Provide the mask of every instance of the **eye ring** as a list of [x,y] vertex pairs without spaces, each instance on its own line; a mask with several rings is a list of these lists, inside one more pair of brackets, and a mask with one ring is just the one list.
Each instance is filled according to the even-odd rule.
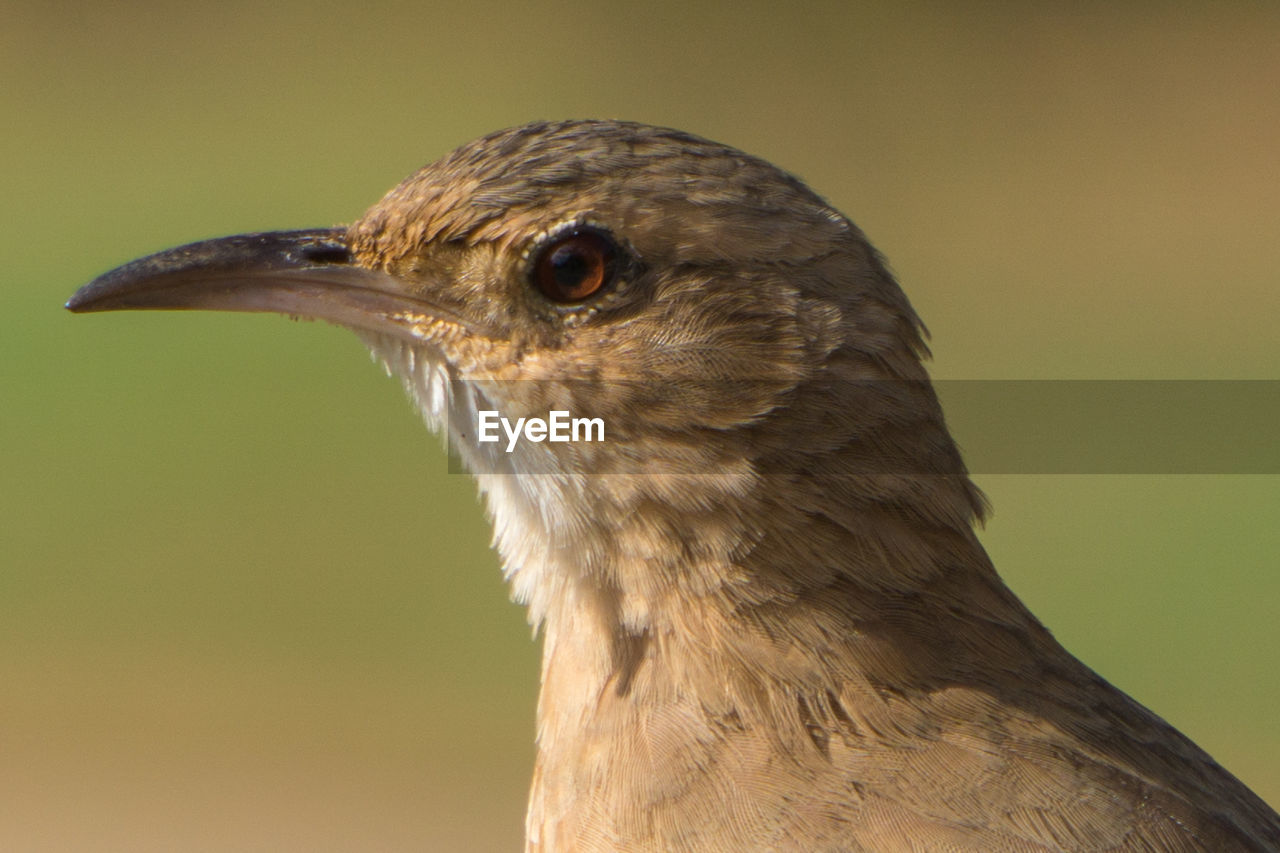
[[530,282],[546,298],[563,306],[582,302],[606,290],[613,285],[618,273],[621,252],[616,242],[607,232],[588,226],[578,226],[555,235],[536,251],[529,269]]

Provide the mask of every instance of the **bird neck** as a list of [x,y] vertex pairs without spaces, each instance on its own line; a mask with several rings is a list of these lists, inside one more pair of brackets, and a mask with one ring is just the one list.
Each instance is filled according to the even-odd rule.
[[[547,443],[521,445],[511,454],[471,442],[484,385],[437,385],[429,361],[380,347],[431,423],[444,420],[484,496],[512,593],[544,633],[537,762],[528,818],[530,849],[576,849],[581,833],[610,826],[603,838],[643,838],[646,811],[679,800],[700,820],[725,801],[739,778],[772,778],[776,772],[817,772],[797,766],[834,747],[822,732],[856,730],[874,739],[919,724],[929,696],[957,685],[1003,694],[1021,689],[1011,674],[1039,671],[1036,661],[1069,659],[997,578],[973,531],[983,500],[966,475],[923,370],[909,348],[866,354],[837,347],[809,377],[749,385],[750,396],[700,410],[709,420],[682,428],[653,421],[659,414],[631,406],[626,414],[643,420],[591,469],[574,468]],[[601,460],[679,460],[685,473],[604,472]],[[635,849],[668,849],[667,840],[650,837]]]
[[[513,586],[545,632],[543,686],[555,698],[543,712],[572,708],[574,716],[590,712],[606,692],[621,698],[649,689],[698,693],[710,706],[731,698],[711,696],[737,677],[741,690],[752,680],[811,686],[858,677],[924,684],[946,678],[948,668],[971,669],[985,652],[954,647],[950,636],[1036,632],[1040,627],[995,573],[971,526],[950,524],[921,496],[907,503],[905,494],[949,488],[941,482],[885,485],[881,500],[851,510],[846,502],[814,504],[823,486],[788,483],[756,486],[748,496],[730,494],[731,484],[723,483],[717,498],[707,495],[661,517],[631,509],[604,513],[617,488],[588,502],[598,515],[612,516],[606,529],[507,533],[507,544],[550,543],[537,553],[526,547]],[[498,531],[518,531],[532,519],[498,505],[495,522]],[[572,515],[549,507],[544,489],[542,522]],[[962,617],[952,613],[955,600],[973,603]]]
[[[537,465],[516,451],[504,472],[479,455],[470,460],[493,521],[497,546],[515,598],[545,632],[539,743],[545,752],[585,736],[581,723],[630,704],[641,714],[681,695],[728,714],[745,715],[760,697],[801,691],[817,696],[848,683],[925,689],[999,668],[990,647],[1027,655],[1057,646],[996,575],[973,530],[984,503],[965,471],[924,371],[910,352],[875,358],[836,350],[821,375],[837,382],[800,381],[786,389],[786,406],[728,428],[683,434],[641,429],[625,444],[633,459],[696,459],[691,473],[599,474]],[[552,446],[524,445],[529,454]]]
[[[693,814],[715,815],[742,779],[817,772],[807,763],[821,758],[831,721],[850,719],[864,732],[896,732],[913,725],[919,705],[892,699],[1019,671],[1048,637],[997,579],[969,526],[911,523],[905,499],[910,483],[882,484],[884,502],[852,512],[842,504],[813,503],[816,494],[786,479],[731,498],[727,484],[721,500],[660,517],[636,513],[613,521],[613,558],[557,567],[557,594],[543,614],[544,643],[537,729],[539,752],[528,814],[530,849],[597,849],[576,841],[602,827],[660,850],[671,840],[643,837],[644,814],[655,814],[677,801],[690,811],[678,823],[688,826]],[[949,605],[956,600],[974,604],[962,614]]]

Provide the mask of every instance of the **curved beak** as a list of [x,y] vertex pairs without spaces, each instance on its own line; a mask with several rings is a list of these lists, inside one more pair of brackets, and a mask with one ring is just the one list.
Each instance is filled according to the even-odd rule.
[[346,242],[345,229],[331,228],[237,235],[189,244],[137,259],[100,276],[77,291],[64,307],[77,313],[132,309],[194,309],[278,313],[325,320],[349,327],[419,340],[426,325],[442,322],[465,326],[460,317],[424,299],[420,289],[387,273],[358,265]]

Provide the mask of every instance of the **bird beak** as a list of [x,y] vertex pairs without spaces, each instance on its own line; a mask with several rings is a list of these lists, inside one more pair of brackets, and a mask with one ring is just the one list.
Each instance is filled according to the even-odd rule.
[[195,309],[252,312],[271,312],[325,320],[344,326],[417,339],[424,323],[441,321],[463,325],[458,317],[425,300],[420,292],[388,273],[358,265],[347,243],[344,229],[336,228],[238,235],[189,244],[138,259],[105,273],[78,290],[65,305],[75,313],[131,309]]

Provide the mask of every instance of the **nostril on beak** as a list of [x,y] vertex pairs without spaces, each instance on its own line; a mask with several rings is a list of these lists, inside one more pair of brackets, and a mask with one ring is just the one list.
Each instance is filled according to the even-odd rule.
[[346,246],[339,244],[321,244],[304,248],[301,253],[304,259],[316,264],[351,264],[354,257]]

